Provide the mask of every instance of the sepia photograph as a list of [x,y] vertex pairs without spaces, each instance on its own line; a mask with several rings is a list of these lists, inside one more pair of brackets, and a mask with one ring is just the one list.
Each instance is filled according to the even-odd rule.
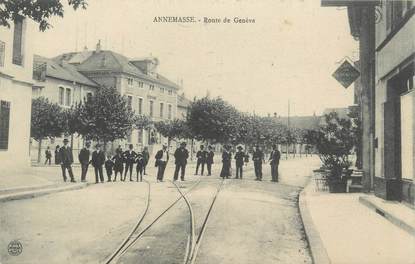
[[415,264],[415,0],[40,0],[0,0],[0,264],[354,264]]

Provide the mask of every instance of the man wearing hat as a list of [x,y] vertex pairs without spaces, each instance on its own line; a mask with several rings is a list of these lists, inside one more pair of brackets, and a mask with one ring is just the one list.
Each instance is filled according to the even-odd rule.
[[214,152],[212,148],[213,147],[209,145],[208,148],[209,152],[208,150],[206,161],[208,173],[208,176],[211,176],[211,171],[212,165],[214,162]]
[[237,148],[237,152],[236,152],[234,157],[235,159],[236,170],[236,174],[235,179],[242,179],[243,173],[243,167],[246,154],[243,151],[243,147],[239,145]]
[[174,175],[174,180],[176,180],[178,179],[179,169],[181,172],[181,180],[184,181],[186,164],[187,164],[187,160],[189,156],[189,153],[187,149],[186,148],[186,143],[184,142],[182,142],[179,148],[177,148],[174,154],[175,160],[175,166],[176,164]]
[[103,183],[104,181],[103,170],[103,166],[105,162],[105,155],[100,144],[98,144],[96,145],[96,149],[92,154],[92,158],[91,162],[93,167],[94,167],[95,173],[95,183],[99,183],[99,182]]
[[156,161],[155,165],[158,167],[157,178],[157,182],[163,182],[165,168],[169,159],[169,154],[167,150],[167,145],[163,144],[163,145],[162,149],[157,152],[155,157]]
[[90,151],[89,149],[91,144],[88,140],[85,144],[85,145],[81,150],[78,156],[80,164],[81,164],[81,181],[84,182],[86,181],[86,177],[90,160]]
[[137,154],[133,151],[133,146],[131,143],[129,146],[129,150],[128,150],[124,152],[125,168],[124,176],[123,181],[125,181],[127,173],[130,172],[130,181],[133,181],[132,177],[133,167],[134,164],[136,159]]
[[204,173],[204,169],[206,162],[207,155],[207,151],[205,150],[203,145],[200,145],[200,149],[197,153],[196,155],[197,159],[197,163],[195,175],[198,175],[199,168],[201,165],[201,175],[205,174]]
[[277,182],[278,182],[278,169],[280,157],[280,153],[275,144],[272,147],[272,151],[271,151],[269,159],[271,168],[271,172],[272,180],[270,181]]
[[68,145],[69,140],[65,138],[63,141],[63,145],[64,144],[61,148],[60,147],[59,154],[61,161],[61,165],[63,178],[66,183],[67,178],[66,175],[66,170],[68,170],[69,175],[71,179],[71,182],[75,182],[71,166],[73,162],[73,157],[72,150]]
[[259,146],[257,145],[254,146],[254,151],[252,157],[253,163],[254,161],[254,166],[256,179],[257,181],[261,181],[262,179],[262,163],[264,159],[264,155]]

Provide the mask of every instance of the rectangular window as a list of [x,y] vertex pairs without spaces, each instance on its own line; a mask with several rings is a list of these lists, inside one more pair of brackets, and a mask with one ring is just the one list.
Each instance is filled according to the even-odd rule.
[[143,98],[138,98],[138,114],[141,115],[142,115],[143,100]]
[[172,90],[170,88],[168,91],[169,96],[170,95],[172,95]]
[[10,112],[10,102],[4,101],[0,101],[0,150],[8,150],[9,132]]
[[164,107],[164,103],[160,103],[160,118],[163,118]]
[[0,67],[4,67],[5,53],[5,42],[1,41],[0,42]]
[[168,119],[171,120],[172,118],[172,106],[170,103],[168,106]]
[[129,86],[132,86],[133,84],[133,78],[127,78],[127,82]]
[[153,107],[154,109],[154,103],[155,102],[151,101],[149,103],[149,113],[150,117],[153,117],[154,111]]
[[23,63],[22,45],[23,37],[23,18],[18,18],[14,21],[13,50],[13,56],[12,60],[13,64],[20,65],[24,64]]
[[386,2],[386,25],[388,30],[392,30],[400,24],[400,23],[408,13],[414,6],[413,1],[395,1],[389,0],[387,1]]
[[140,81],[138,83],[139,88],[143,88],[144,87],[144,83]]
[[88,92],[86,98],[88,103],[89,102],[91,101],[93,96],[92,92]]
[[154,91],[154,85],[152,84],[149,85],[149,90],[152,91]]
[[129,106],[131,109],[132,105],[132,98],[133,100],[132,96],[128,95],[130,96],[127,96],[128,107]]
[[162,87],[160,87],[160,92],[163,93],[164,93],[165,89]]
[[60,105],[64,105],[64,103],[65,89],[63,87],[59,87],[59,103]]
[[66,87],[66,91],[65,104],[66,106],[70,106],[71,104],[71,89],[67,88]]

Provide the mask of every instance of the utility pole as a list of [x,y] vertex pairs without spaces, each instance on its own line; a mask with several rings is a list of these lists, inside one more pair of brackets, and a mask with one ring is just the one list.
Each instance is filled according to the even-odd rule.
[[288,132],[286,146],[286,157],[288,160],[288,155],[290,143],[289,144],[290,140],[290,100],[288,100],[288,107],[287,124]]

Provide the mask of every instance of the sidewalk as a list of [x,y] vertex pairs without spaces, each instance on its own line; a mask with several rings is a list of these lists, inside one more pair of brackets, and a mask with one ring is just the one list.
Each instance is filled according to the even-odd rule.
[[[326,192],[317,192],[312,178],[308,185],[300,195],[300,210],[313,258],[315,263],[329,263],[360,264],[364,263],[391,264],[398,264],[415,263],[415,237],[403,229],[393,224],[377,212],[360,201],[369,199],[375,202],[377,198],[365,194],[357,193],[333,194]],[[398,209],[394,209],[400,216],[406,205],[395,205]],[[407,207],[406,214],[401,217],[408,218],[411,210]]]
[[4,202],[12,200],[26,199],[57,192],[79,189],[87,186],[89,184],[79,182],[80,168],[74,167],[73,170],[77,183],[63,182],[61,168],[57,166],[43,166],[41,167],[32,167],[22,170],[14,171],[16,172],[3,173],[0,178],[0,202]]
[[[94,170],[92,166],[89,166],[87,177],[87,183],[80,182],[81,169],[79,164],[74,164],[72,167],[75,179],[78,183],[71,183],[69,177],[67,182],[63,182],[61,168],[57,165],[46,165],[42,164],[33,164],[30,168],[7,173],[3,173],[0,177],[0,202],[5,202],[13,200],[27,199],[57,192],[80,189],[86,187],[90,184],[95,182]],[[152,158],[147,166],[147,170],[151,175],[155,175],[157,168],[154,167],[154,161]],[[174,170],[174,160],[170,160],[166,169],[171,175]],[[189,161],[188,164],[189,173],[193,172],[196,162],[194,161]],[[106,179],[105,169],[104,171],[104,178]],[[135,175],[135,166],[133,174]]]

